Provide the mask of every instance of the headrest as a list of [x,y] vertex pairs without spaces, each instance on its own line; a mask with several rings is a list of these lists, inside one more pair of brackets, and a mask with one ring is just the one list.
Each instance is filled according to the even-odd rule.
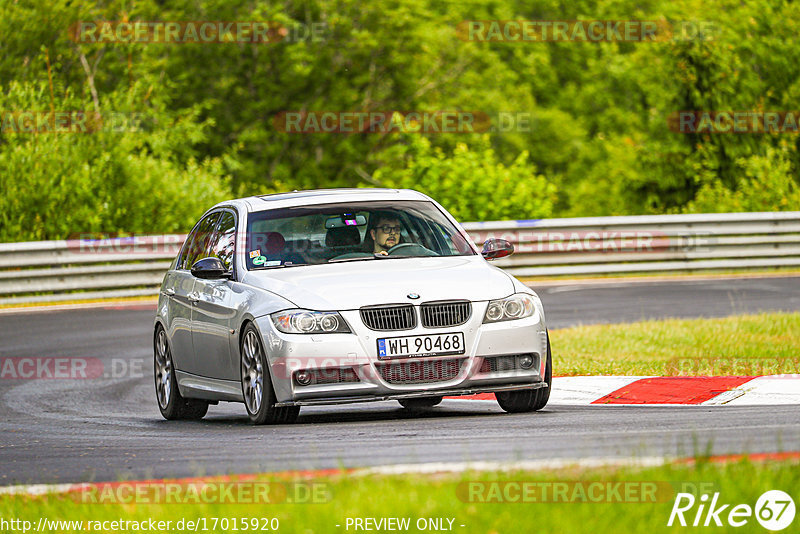
[[361,237],[357,227],[351,226],[344,226],[346,227],[329,228],[326,234],[325,243],[327,247],[334,247],[360,245],[361,241]]
[[251,234],[251,250],[260,249],[262,255],[275,255],[280,253],[283,251],[285,244],[285,239],[281,233],[277,232],[256,232]]

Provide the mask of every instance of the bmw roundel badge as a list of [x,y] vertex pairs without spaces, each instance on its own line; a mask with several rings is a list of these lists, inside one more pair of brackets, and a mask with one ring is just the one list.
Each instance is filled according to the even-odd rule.
[[410,293],[406,296],[410,299],[414,299],[415,300],[420,298],[420,295],[416,293]]

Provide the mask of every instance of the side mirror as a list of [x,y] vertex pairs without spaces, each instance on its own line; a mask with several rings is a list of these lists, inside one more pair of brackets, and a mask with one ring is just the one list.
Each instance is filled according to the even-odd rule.
[[484,258],[488,260],[491,260],[508,256],[514,252],[514,246],[509,241],[502,239],[496,239],[488,239],[484,244],[481,253]]
[[210,279],[208,280],[228,278],[229,274],[222,262],[219,258],[213,257],[208,257],[199,260],[192,265],[191,270],[192,275],[201,279]]

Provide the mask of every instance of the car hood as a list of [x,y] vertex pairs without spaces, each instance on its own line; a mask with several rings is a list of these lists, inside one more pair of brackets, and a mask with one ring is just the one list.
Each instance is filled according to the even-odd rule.
[[[379,304],[435,301],[439,300],[466,299],[474,301],[487,300],[505,297],[515,292],[511,277],[496,267],[490,265],[480,256],[381,259],[252,271],[247,273],[243,282],[282,296],[301,308],[320,310],[344,310]],[[421,297],[413,301],[407,296],[414,292]]]

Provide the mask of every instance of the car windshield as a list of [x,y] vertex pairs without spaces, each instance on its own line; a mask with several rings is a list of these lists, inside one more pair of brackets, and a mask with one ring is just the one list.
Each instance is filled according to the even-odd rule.
[[476,254],[465,236],[433,203],[425,201],[389,202],[361,202],[295,207],[261,211],[249,214],[247,226],[246,261],[248,270],[293,266],[406,257],[461,256]]

